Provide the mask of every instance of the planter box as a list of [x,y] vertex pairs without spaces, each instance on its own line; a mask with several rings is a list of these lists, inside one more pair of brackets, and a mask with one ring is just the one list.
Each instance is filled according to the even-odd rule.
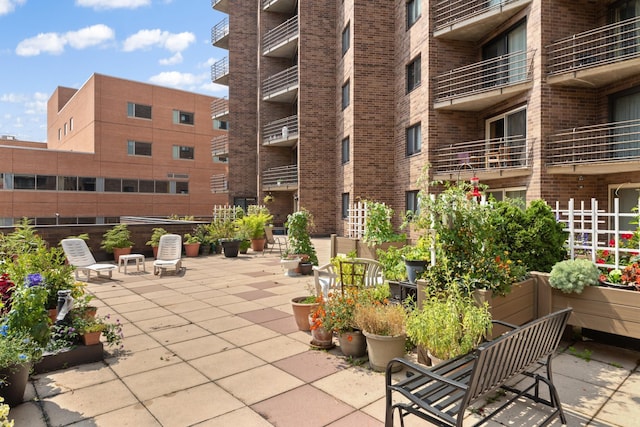
[[331,235],[331,256],[332,258],[340,254],[347,254],[354,251],[356,252],[356,257],[372,259],[377,260],[377,250],[380,249],[386,250],[392,246],[400,248],[406,245],[406,241],[392,242],[387,242],[377,245],[370,245],[366,244],[359,239],[354,238],[340,237],[336,235]]
[[640,292],[596,286],[585,287],[582,293],[578,294],[574,293],[566,294],[556,289],[551,288],[548,282],[549,274],[540,274],[538,278],[539,282],[539,316],[571,306],[573,310],[568,322],[569,325],[586,328],[598,331],[640,339]]
[[83,364],[102,361],[104,357],[103,349],[103,345],[101,342],[97,344],[88,346],[82,345],[78,345],[67,350],[57,353],[43,356],[42,360],[35,364],[33,369],[36,374],[48,372],[71,367]]

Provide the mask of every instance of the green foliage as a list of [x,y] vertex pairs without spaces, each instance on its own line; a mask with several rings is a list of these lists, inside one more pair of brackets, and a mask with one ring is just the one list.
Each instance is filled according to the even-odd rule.
[[108,253],[113,253],[113,248],[127,248],[133,246],[134,242],[130,241],[130,232],[126,223],[121,223],[114,226],[103,234],[103,239],[100,247]]
[[72,325],[78,334],[82,334],[101,331],[108,346],[121,346],[123,338],[122,325],[118,318],[115,322],[110,320],[111,316],[110,315],[93,317],[87,316],[74,316],[72,319]]
[[160,227],[157,227],[152,229],[152,234],[150,240],[146,242],[146,245],[153,247],[157,247],[159,245],[160,237],[168,233],[165,229]]
[[0,257],[7,259],[10,259],[16,256],[34,251],[42,247],[46,246],[46,242],[38,235],[35,227],[31,225],[31,221],[24,217],[17,225],[13,232],[6,235],[1,235],[0,244]]
[[596,286],[599,282],[600,271],[594,263],[586,259],[574,259],[561,261],[555,264],[552,269],[549,278],[549,283],[551,287],[561,290],[564,293],[582,293],[585,286]]
[[186,233],[183,238],[185,244],[190,244],[201,243],[198,237],[189,233]]
[[372,334],[387,336],[397,336],[404,333],[404,329],[406,314],[404,307],[397,304],[387,304],[375,302],[373,303],[360,304],[356,306],[354,316],[354,323],[359,329]]
[[311,213],[303,208],[300,210],[288,215],[286,224],[285,225],[288,229],[288,238],[291,254],[304,254],[309,256],[309,261],[316,266],[318,262],[316,251],[311,241],[309,231],[313,226],[313,217]]
[[2,320],[2,327],[5,333],[9,336],[28,336],[36,344],[43,348],[47,343],[50,335],[49,325],[50,321],[46,307],[49,293],[45,287],[43,276],[39,274],[31,274],[22,282],[14,281],[15,285],[10,300],[10,308]]
[[380,263],[384,271],[384,275],[385,279],[393,281],[401,281],[406,279],[407,275],[403,257],[403,253],[401,249],[396,247],[391,246],[387,250],[377,249],[377,259]]
[[392,220],[394,211],[384,203],[366,200],[366,215],[364,227],[364,233],[362,239],[366,244],[380,244],[386,242],[402,241],[407,238],[405,234],[399,234],[394,231],[391,221]]
[[[22,332],[18,332],[10,335],[4,326],[0,331],[0,369],[11,367],[14,365],[30,362],[38,358],[39,354],[39,347],[31,339],[29,335]],[[0,377],[0,384],[2,380]]]
[[236,225],[240,230],[244,230],[250,239],[259,239],[264,237],[264,227],[274,218],[271,214],[263,212],[255,212],[235,220]]

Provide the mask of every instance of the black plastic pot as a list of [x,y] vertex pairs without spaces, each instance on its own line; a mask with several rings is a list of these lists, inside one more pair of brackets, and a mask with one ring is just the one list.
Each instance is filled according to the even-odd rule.
[[426,266],[428,262],[424,260],[409,260],[405,259],[405,265],[409,283],[416,284],[417,275],[425,270]]
[[223,249],[224,255],[226,257],[237,257],[238,255],[239,250],[240,246],[240,240],[225,240],[221,241]]

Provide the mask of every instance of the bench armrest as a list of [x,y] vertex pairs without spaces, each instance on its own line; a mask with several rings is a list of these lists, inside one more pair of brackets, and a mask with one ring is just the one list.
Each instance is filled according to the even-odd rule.
[[498,320],[492,320],[492,324],[496,324],[500,325],[513,329],[515,329],[519,327],[520,326],[516,325],[506,322]]
[[391,386],[392,367],[393,368],[395,364],[400,364],[414,371],[414,376],[418,375],[416,378],[420,376],[426,377],[439,382],[446,384],[464,391],[468,388],[467,384],[448,378],[437,373],[427,367],[420,365],[414,363],[402,358],[393,358],[388,364],[386,370],[386,386]]

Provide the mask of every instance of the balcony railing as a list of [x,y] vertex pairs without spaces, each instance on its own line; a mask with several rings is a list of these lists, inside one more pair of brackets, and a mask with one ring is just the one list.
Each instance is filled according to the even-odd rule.
[[436,86],[435,91],[436,103],[502,88],[532,80],[533,61],[535,50],[526,52],[520,51],[489,59],[453,70],[436,77]]
[[228,48],[228,42],[223,42],[225,38],[229,35],[229,19],[230,18],[226,17],[214,26],[211,31],[211,37],[212,45],[223,48]]
[[268,32],[263,39],[263,51],[266,56],[277,47],[281,46],[286,43],[290,42],[298,37],[298,16],[296,15]]
[[275,144],[285,141],[297,139],[298,133],[298,115],[292,116],[267,123],[263,128],[263,145]]
[[640,16],[571,36],[554,42],[547,47],[548,53],[548,75],[555,75],[587,68],[624,61],[633,58],[640,57]]
[[531,148],[533,144],[533,139],[528,139],[521,136],[513,137],[489,139],[458,143],[436,148],[431,162],[436,175],[454,175],[469,167],[474,171],[497,171],[511,169],[529,168],[531,164]]
[[211,114],[212,118],[220,118],[229,114],[229,104],[228,99],[224,98],[215,98],[211,103]]
[[212,193],[224,193],[228,192],[228,185],[227,176],[224,174],[215,175],[211,176],[210,181],[210,189]]
[[546,158],[548,166],[575,165],[593,163],[607,163],[633,161],[640,161],[640,120],[630,120],[575,128],[562,131],[550,136],[547,146],[547,153]]
[[214,63],[211,67],[211,78],[212,82],[217,83],[225,84],[228,77],[229,71],[229,66],[228,57],[224,57],[224,58]]
[[227,157],[229,149],[228,148],[228,143],[229,139],[228,134],[224,134],[213,137],[211,141],[211,148],[212,156],[223,157]]
[[293,66],[288,69],[273,75],[265,79],[263,83],[263,98],[269,98],[280,92],[287,92],[298,88],[298,66]]
[[267,187],[275,190],[279,188],[286,190],[296,187],[298,182],[298,169],[297,165],[288,165],[286,166],[276,167],[265,170],[262,175],[262,182],[263,188]]
[[523,0],[441,0],[436,3],[434,12],[435,16],[435,25],[436,31],[448,26],[451,26],[458,23],[475,18],[483,14],[493,12],[498,12],[513,3],[519,3]]
[[291,13],[295,11],[297,6],[298,0],[262,0],[262,4],[263,10],[280,13]]

